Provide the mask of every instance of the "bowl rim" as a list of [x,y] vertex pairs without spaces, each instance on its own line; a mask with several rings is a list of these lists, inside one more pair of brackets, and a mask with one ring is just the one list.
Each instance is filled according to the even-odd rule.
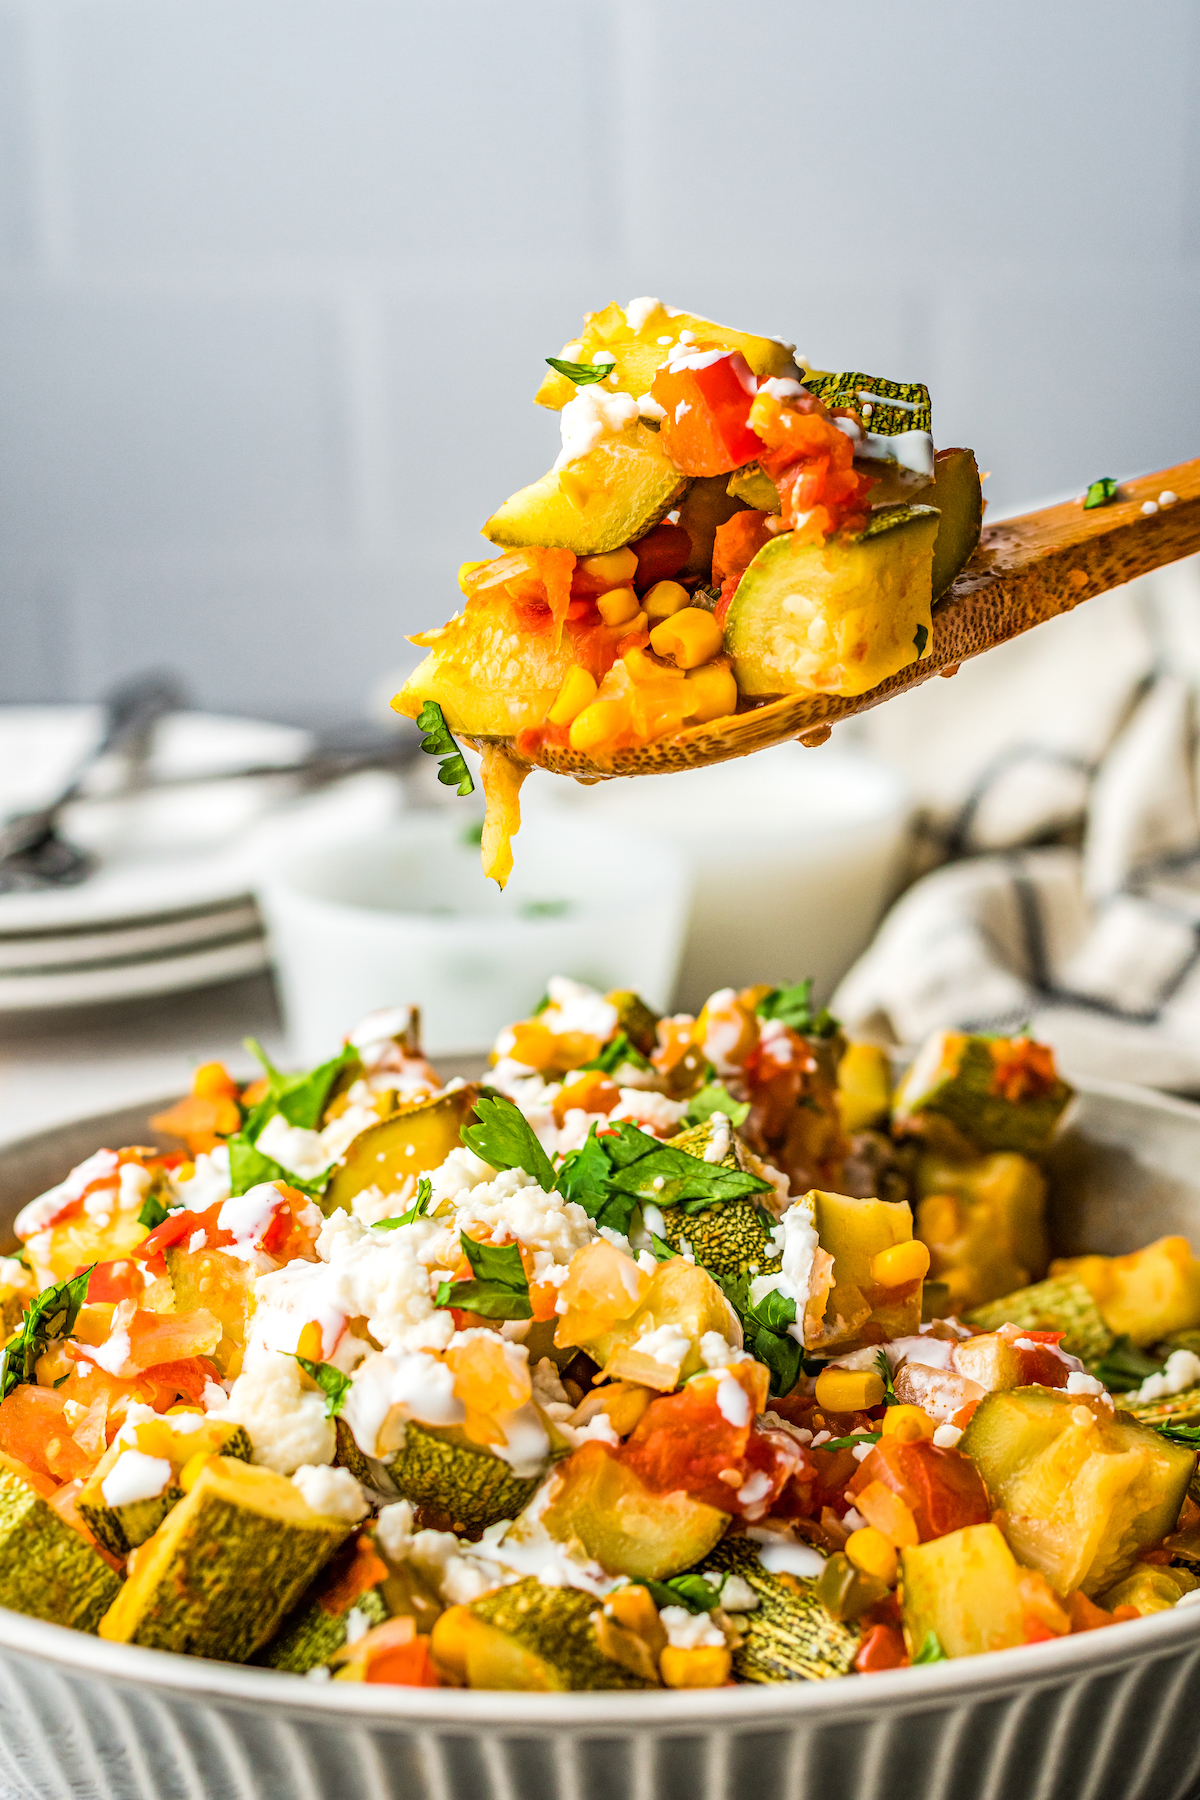
[[[319,1713],[326,1724],[343,1717],[381,1728],[499,1729],[504,1735],[549,1735],[563,1728],[675,1731],[853,1718],[886,1707],[902,1713],[939,1710],[973,1694],[1023,1692],[1171,1658],[1200,1646],[1199,1602],[1089,1632],[933,1665],[874,1673],[869,1680],[770,1683],[678,1691],[630,1690],[535,1694],[504,1690],[424,1689],[318,1681],[279,1672],[114,1642],[0,1607],[0,1650],[30,1657],[68,1676],[229,1705],[241,1710]],[[1200,1104],[1126,1082],[1080,1077],[1074,1084],[1080,1096],[1125,1102],[1200,1126]],[[79,1118],[0,1143],[0,1155],[32,1148],[65,1129],[82,1130],[94,1122],[98,1131],[128,1107]]]

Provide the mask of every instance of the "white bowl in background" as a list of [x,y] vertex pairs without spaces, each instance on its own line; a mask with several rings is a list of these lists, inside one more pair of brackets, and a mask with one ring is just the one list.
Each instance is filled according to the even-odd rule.
[[472,812],[449,808],[402,818],[373,835],[333,836],[305,844],[276,842],[258,883],[292,1051],[300,1063],[326,1057],[363,1015],[382,1005],[416,1003],[422,1010],[425,1048],[432,1054],[483,1049],[504,1025],[531,1012],[552,973],[566,974],[604,989],[632,986],[661,1008],[669,1002],[674,987],[687,915],[688,881],[683,856],[663,840],[616,829],[605,821],[549,814],[528,819],[515,843],[514,871],[503,894],[482,874]]
[[854,752],[788,744],[741,759],[697,770],[585,785],[534,774],[522,794],[530,818],[553,811],[596,823],[642,831],[678,846],[693,872],[693,898],[675,1003],[695,1012],[716,988],[813,978],[816,997],[823,1002],[868,943],[903,873],[912,805],[903,777],[878,761]]

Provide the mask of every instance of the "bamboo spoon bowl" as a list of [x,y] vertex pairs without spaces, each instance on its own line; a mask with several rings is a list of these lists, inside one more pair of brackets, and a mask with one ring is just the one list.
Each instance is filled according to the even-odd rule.
[[[972,558],[934,609],[931,653],[863,694],[804,693],[789,695],[596,760],[567,748],[546,748],[536,759],[541,767],[586,781],[694,768],[735,758],[796,738],[811,746],[825,741],[833,723],[876,706],[936,675],[952,677],[962,662],[1078,606],[1083,601],[1200,550],[1200,458],[1120,484],[1118,499],[1086,512],[1077,499],[986,527]],[[1158,495],[1167,490],[1178,496],[1172,505],[1157,507]],[[486,740],[466,739],[482,749]]]

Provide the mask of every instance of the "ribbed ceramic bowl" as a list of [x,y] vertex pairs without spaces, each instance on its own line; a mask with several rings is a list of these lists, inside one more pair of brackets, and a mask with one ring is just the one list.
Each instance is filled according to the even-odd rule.
[[[926,1668],[834,1682],[679,1693],[549,1696],[334,1685],[116,1645],[0,1610],[0,1787],[5,1795],[40,1800],[453,1800],[1185,1800],[1200,1781],[1200,1608],[1186,1608],[1054,1643]],[[1122,1086],[1088,1084],[1054,1158],[1053,1236],[1056,1252],[1127,1250],[1165,1232],[1183,1232],[1200,1248],[1200,1108]],[[18,1207],[101,1143],[146,1142],[146,1107],[89,1120],[0,1149],[0,1228],[7,1230]]]

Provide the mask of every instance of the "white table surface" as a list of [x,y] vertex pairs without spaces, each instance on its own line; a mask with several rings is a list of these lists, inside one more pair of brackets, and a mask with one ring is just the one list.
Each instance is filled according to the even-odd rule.
[[269,976],[260,975],[196,992],[69,1011],[57,1011],[0,1018],[0,1141],[7,1141],[74,1118],[188,1090],[194,1067],[208,1060],[221,1059],[239,1076],[253,1074],[257,1067],[241,1041],[248,1035],[258,1038],[274,1059],[285,1055],[278,1008]]

